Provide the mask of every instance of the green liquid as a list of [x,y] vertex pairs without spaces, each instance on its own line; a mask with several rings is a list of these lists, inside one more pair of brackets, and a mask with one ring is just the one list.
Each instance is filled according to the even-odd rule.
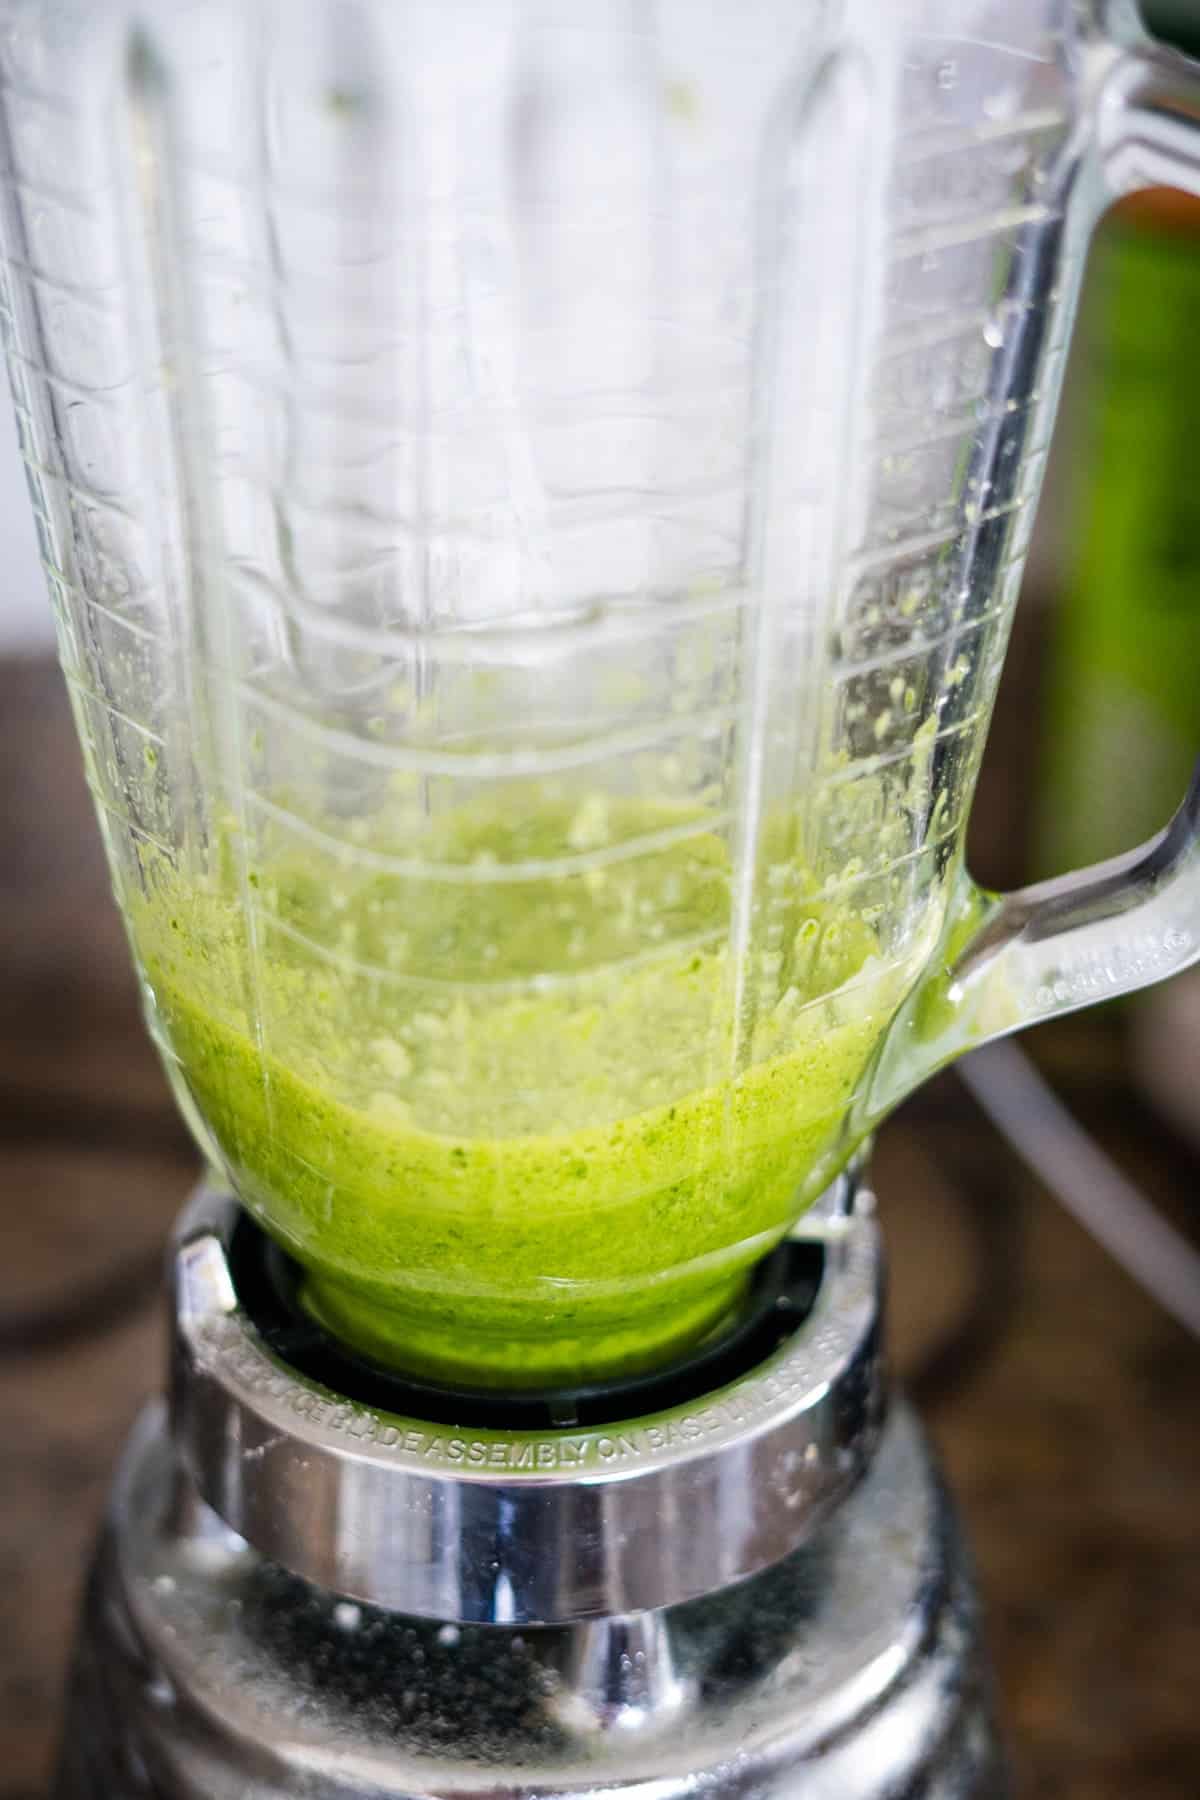
[[[532,818],[454,816],[436,857],[460,879],[364,872],[350,856],[329,864],[268,848],[244,870],[227,844],[224,869],[197,883],[156,867],[129,910],[157,1033],[214,1155],[246,1201],[307,1268],[307,1303],[339,1335],[382,1360],[444,1377],[517,1385],[577,1380],[645,1367],[711,1331],[736,1298],[747,1271],[831,1178],[845,1152],[843,1122],[854,1090],[908,982],[909,969],[881,960],[874,931],[853,912],[813,902],[801,869],[784,856],[766,871],[767,908],[754,921],[738,987],[729,955],[730,863],[723,840],[702,830],[584,873],[538,873],[579,824],[549,809]],[[672,836],[663,815],[631,810],[603,821],[607,837]]]

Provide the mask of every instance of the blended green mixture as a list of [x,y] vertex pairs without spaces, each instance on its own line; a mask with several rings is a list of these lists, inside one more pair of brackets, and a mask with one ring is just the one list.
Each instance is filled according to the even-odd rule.
[[303,854],[294,833],[261,836],[252,853],[231,829],[201,880],[149,859],[129,913],[158,1037],[210,1151],[249,1204],[307,1268],[307,1303],[337,1334],[385,1361],[435,1375],[517,1385],[581,1380],[648,1365],[710,1331],[735,1299],[747,1271],[836,1170],[847,1104],[913,970],[881,960],[873,928],[853,911],[820,901],[786,840],[767,848],[744,956],[731,958],[731,866],[727,843],[700,818],[597,795],[569,805],[548,795],[533,809],[524,795],[521,810],[460,808],[424,835],[418,865],[372,856],[321,832]]

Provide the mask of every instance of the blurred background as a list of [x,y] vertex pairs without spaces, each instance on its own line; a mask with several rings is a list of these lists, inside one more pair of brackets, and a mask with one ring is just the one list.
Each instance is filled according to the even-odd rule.
[[[884,1129],[874,1165],[892,1253],[894,1353],[942,1450],[976,1546],[1005,1721],[1026,1795],[1071,1800],[1191,1800],[1200,1785],[1200,1529],[1194,1497],[1200,1489],[1200,1346],[1059,1203],[1076,1188],[1187,1294],[1186,1240],[1200,1240],[1200,982],[1193,974],[1134,1002],[1090,1011],[1028,1035],[1023,1048],[1088,1138],[1071,1140],[1021,1089],[1007,1139],[985,1116],[1004,1104],[1009,1067],[984,1060],[921,1091]],[[164,1236],[198,1168],[145,1036],[62,690],[7,403],[0,407],[0,719],[0,1433],[0,1800],[34,1800],[45,1792],[78,1587],[120,1438],[162,1371],[157,1279]],[[1160,828],[1182,792],[1200,740],[1200,520],[1190,453],[1200,412],[1200,206],[1152,194],[1110,216],[1094,252],[1051,474],[973,819],[972,863],[982,881],[1007,887],[1114,853]],[[1200,4],[1159,7],[1155,26],[1200,50]],[[1182,1236],[1162,1243],[1129,1207],[1148,1201]]]

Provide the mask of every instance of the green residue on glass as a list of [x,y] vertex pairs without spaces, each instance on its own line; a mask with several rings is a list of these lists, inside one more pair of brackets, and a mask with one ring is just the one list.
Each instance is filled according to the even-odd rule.
[[[880,957],[874,929],[853,911],[814,897],[804,870],[784,858],[763,870],[764,918],[754,920],[740,985],[729,962],[731,864],[726,842],[693,817],[594,795],[577,804],[456,812],[424,836],[412,872],[366,868],[355,851],[264,844],[247,870],[232,836],[211,856],[212,876],[194,882],[151,862],[131,922],[151,993],[153,1020],[179,1084],[204,1120],[209,1148],[244,1198],[306,1265],[308,1303],[340,1335],[381,1358],[432,1373],[512,1384],[581,1379],[644,1366],[710,1330],[734,1300],[747,1270],[836,1170],[847,1106],[908,978]],[[248,924],[243,876],[253,891],[255,925]]]

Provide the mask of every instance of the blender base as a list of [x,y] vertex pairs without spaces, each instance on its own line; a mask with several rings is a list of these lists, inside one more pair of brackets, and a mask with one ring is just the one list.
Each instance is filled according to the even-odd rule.
[[347,1360],[290,1305],[272,1245],[229,1197],[203,1189],[183,1216],[172,1256],[171,1410],[148,1408],[126,1450],[88,1588],[56,1800],[470,1800],[632,1795],[657,1800],[702,1794],[773,1800],[998,1800],[1004,1791],[969,1563],[946,1491],[911,1412],[887,1401],[882,1352],[882,1254],[867,1186],[845,1178],[761,1270],[747,1326],[661,1383],[505,1402],[417,1389]]
[[652,1612],[554,1627],[441,1624],[348,1601],[269,1564],[219,1521],[180,1472],[160,1407],[143,1416],[127,1452],[90,1583],[55,1800],[292,1800],[304,1794],[334,1800],[536,1793],[573,1799],[588,1794],[791,1796],[808,1800],[997,1800],[1007,1789],[992,1720],[972,1580],[952,1508],[912,1414],[897,1405],[862,1482],[802,1547],[763,1572],[709,1596]]

